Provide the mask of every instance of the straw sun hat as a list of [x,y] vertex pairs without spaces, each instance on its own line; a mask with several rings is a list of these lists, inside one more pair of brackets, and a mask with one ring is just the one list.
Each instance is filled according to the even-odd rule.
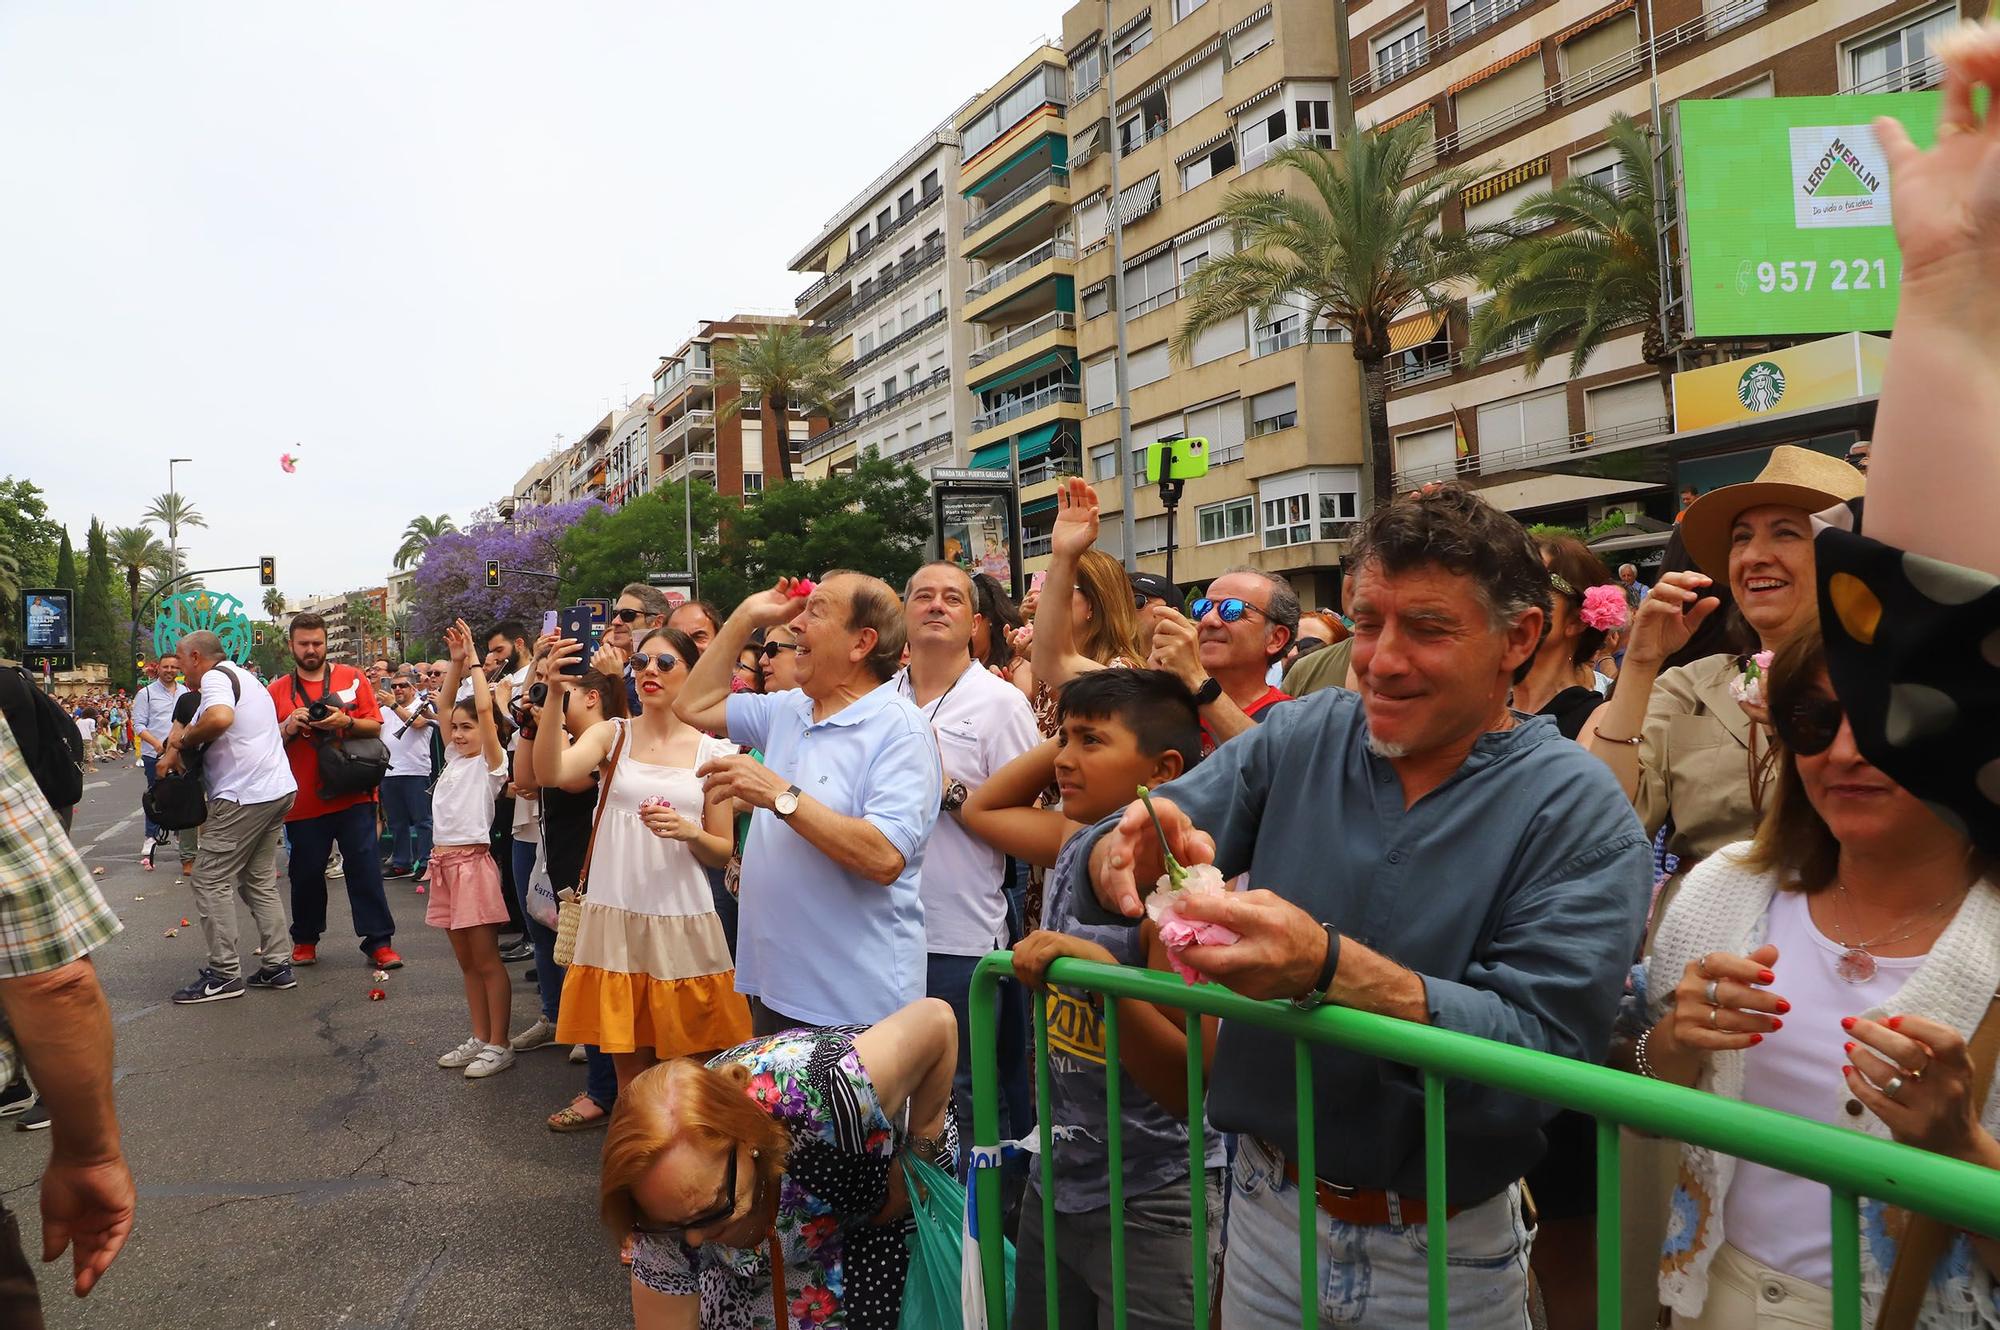
[[1781,445],[1774,448],[1762,470],[1754,481],[1720,487],[1701,496],[1684,511],[1680,524],[1684,546],[1698,569],[1719,581],[1727,578],[1731,533],[1737,518],[1751,508],[1769,505],[1793,506],[1810,515],[1864,495],[1865,475],[1844,461],[1805,447]]

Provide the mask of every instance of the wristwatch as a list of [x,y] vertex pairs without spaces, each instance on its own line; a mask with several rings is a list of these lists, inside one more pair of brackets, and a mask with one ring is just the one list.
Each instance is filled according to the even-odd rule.
[[802,792],[795,783],[774,800],[773,810],[780,819],[788,818],[795,813],[799,805],[799,800]]
[[1308,992],[1292,1000],[1292,1005],[1300,1011],[1311,1011],[1326,1003],[1338,964],[1341,936],[1335,926],[1329,923],[1323,923],[1327,938],[1327,950],[1321,969]]
[[1211,676],[1201,687],[1194,692],[1194,699],[1199,707],[1213,704],[1222,694],[1222,686],[1219,680]]
[[946,813],[958,813],[969,797],[969,791],[960,781],[953,779],[948,782],[941,799],[940,810]]

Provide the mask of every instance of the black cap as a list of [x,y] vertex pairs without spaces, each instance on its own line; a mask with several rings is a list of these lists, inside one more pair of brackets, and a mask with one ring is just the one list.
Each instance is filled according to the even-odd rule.
[[1130,575],[1130,580],[1136,595],[1144,599],[1161,599],[1178,609],[1182,603],[1181,592],[1174,582],[1159,574],[1141,572]]

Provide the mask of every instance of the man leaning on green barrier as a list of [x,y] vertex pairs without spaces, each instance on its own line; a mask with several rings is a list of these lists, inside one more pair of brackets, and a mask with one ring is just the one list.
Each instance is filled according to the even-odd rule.
[[[1376,510],[1356,543],[1353,665],[1360,691],[1326,690],[1277,711],[1153,799],[1171,850],[1183,864],[1214,862],[1226,878],[1247,872],[1251,891],[1185,902],[1183,916],[1223,924],[1241,938],[1228,946],[1189,946],[1181,957],[1196,970],[1251,998],[1336,1003],[1589,1061],[1601,1060],[1648,903],[1652,865],[1641,827],[1608,771],[1546,719],[1512,713],[1507,694],[1534,655],[1549,619],[1550,581],[1532,540],[1515,520],[1449,484]],[[1323,1045],[1313,1050],[1321,1316],[1351,1326],[1404,1328],[1425,1320],[1427,1282],[1423,1086],[1415,1069]],[[1207,1111],[1216,1128],[1243,1136],[1232,1172],[1224,1325],[1298,1324],[1301,1283],[1292,1060],[1285,1036],[1225,1021],[1217,1047]],[[1481,1086],[1453,1082],[1445,1092],[1450,1314],[1454,1329],[1526,1325],[1531,1228],[1518,1181],[1542,1155],[1549,1106]],[[1163,869],[1160,838],[1141,804],[1097,825],[1075,907],[1085,922],[1135,916]]]

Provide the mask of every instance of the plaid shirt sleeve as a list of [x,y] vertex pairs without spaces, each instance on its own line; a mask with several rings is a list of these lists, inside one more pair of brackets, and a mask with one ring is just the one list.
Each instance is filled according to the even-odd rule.
[[0,980],[53,970],[89,954],[123,927],[108,906],[33,777],[9,725],[0,720]]

